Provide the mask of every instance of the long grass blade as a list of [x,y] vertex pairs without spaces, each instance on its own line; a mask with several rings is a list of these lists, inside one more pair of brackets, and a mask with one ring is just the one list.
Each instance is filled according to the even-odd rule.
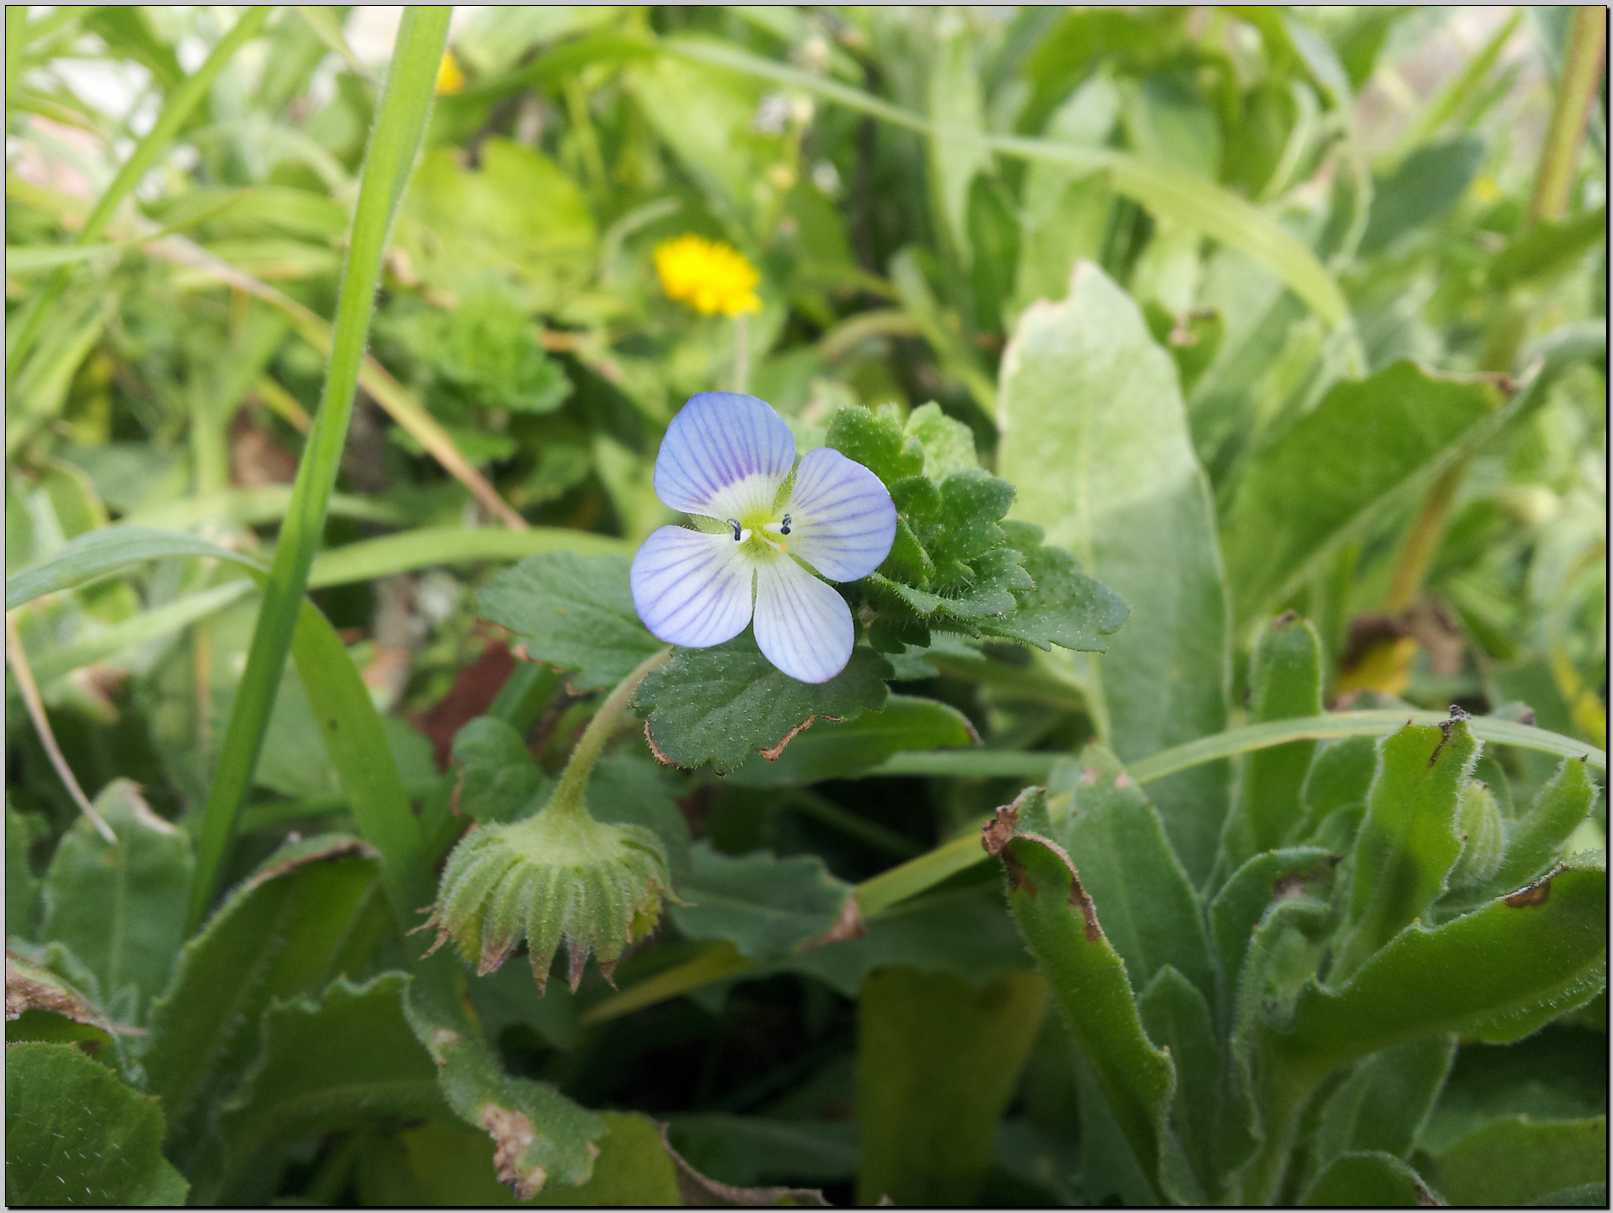
[[410,7],[404,16],[366,156],[339,293],[327,375],[319,409],[300,466],[202,822],[191,905],[191,925],[199,923],[214,895],[234,832],[237,814],[256,766],[284,663],[290,649],[309,575],[321,538],[353,407],[384,252],[404,178],[411,170],[429,118],[436,72],[445,45],[450,9]]

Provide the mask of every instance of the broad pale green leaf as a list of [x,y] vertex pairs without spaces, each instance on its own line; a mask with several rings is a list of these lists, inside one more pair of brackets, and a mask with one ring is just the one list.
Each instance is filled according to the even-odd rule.
[[1004,863],[1009,908],[1073,1035],[1081,1058],[1088,1064],[1126,1143],[1146,1176],[1156,1183],[1169,1144],[1165,1141],[1176,1076],[1171,1057],[1152,1043],[1144,1031],[1125,963],[1109,942],[1099,918],[1101,911],[1088,894],[1068,854],[1047,836],[1049,825],[1044,791],[1033,787],[998,812],[996,820],[985,828],[987,849]]
[[1335,1157],[1302,1195],[1299,1204],[1309,1207],[1415,1207],[1442,1204],[1439,1199],[1411,1166],[1393,1155],[1381,1152],[1355,1152]]
[[628,574],[630,561],[627,557],[585,556],[559,551],[532,556],[495,577],[477,598],[481,616],[510,630],[529,658],[568,672],[571,684],[581,691],[611,688],[662,645],[640,622],[632,601]]
[[[1137,306],[1094,265],[1078,266],[1067,300],[1031,307],[1022,318],[1003,361],[999,410],[1001,471],[1019,488],[1016,515],[1043,528],[1050,543],[1072,551],[1085,572],[1113,589],[1131,609],[1130,618],[1102,657],[1088,666],[1090,697],[1102,736],[1124,761],[1224,729],[1229,661],[1225,593],[1212,503],[1206,480],[1193,453],[1174,366],[1152,339]],[[1152,790],[1169,835],[1190,876],[1200,880],[1210,870],[1225,809],[1225,770],[1216,763],[1161,783]]]
[[464,971],[448,951],[440,951],[414,966],[405,1004],[407,1022],[434,1062],[443,1097],[462,1121],[483,1131],[482,1150],[490,1152],[493,1172],[524,1202],[553,1185],[583,1185],[591,1179],[600,1150],[595,1144],[607,1129],[603,1117],[575,1103],[550,1084],[510,1076],[467,1008]]
[[858,1183],[858,1203],[869,1206],[886,1199],[903,1206],[970,1200],[977,1195],[993,1157],[996,1132],[1047,1009],[1047,983],[1038,973],[1007,973],[980,987],[947,975],[895,968],[874,973],[865,983],[860,997],[857,1063],[857,1108],[862,1147]]
[[1443,1086],[1455,1055],[1456,1040],[1448,1036],[1435,1036],[1391,1047],[1363,1060],[1323,1104],[1312,1143],[1313,1160],[1317,1165],[1351,1152],[1378,1151],[1400,1158],[1408,1158]]
[[1209,1002],[1204,993],[1176,969],[1168,965],[1161,967],[1138,998],[1140,1016],[1151,1040],[1169,1052],[1178,1074],[1173,1111],[1176,1127],[1202,1188],[1208,1193],[1217,1193],[1219,1183],[1214,1148],[1225,1112],[1221,1053]]
[[1145,989],[1163,967],[1172,967],[1210,998],[1216,988],[1201,902],[1167,840],[1152,802],[1110,751],[1094,742],[1075,760],[1061,760],[1049,775],[1047,808],[1051,838],[1066,850],[1080,872],[1087,895],[1099,906],[1109,943],[1122,958],[1134,989]]
[[1285,1051],[1309,1055],[1312,1063],[1330,1067],[1396,1043],[1453,1031],[1493,1044],[1517,1040],[1595,995],[1606,982],[1606,873],[1601,867],[1568,865],[1527,888],[1431,930],[1413,924],[1373,956],[1350,981],[1334,989],[1313,984],[1299,997],[1291,1026],[1280,1033]]
[[797,786],[859,774],[900,751],[965,748],[979,745],[979,737],[968,718],[952,706],[928,699],[892,694],[881,709],[865,713],[848,722],[823,721],[795,738],[774,761],[755,756],[729,776],[729,783],[750,787]]
[[511,821],[536,809],[552,784],[533,759],[521,734],[507,721],[490,715],[471,720],[453,738],[453,763],[459,774],[453,801],[458,811],[480,822]]
[[1442,726],[1407,725],[1382,743],[1378,769],[1352,859],[1352,885],[1348,910],[1348,926],[1333,972],[1335,981],[1350,975],[1379,947],[1425,912],[1440,897],[1463,848],[1457,813],[1460,796],[1480,749],[1465,719],[1458,718]]
[[402,1014],[407,975],[388,972],[361,986],[339,978],[318,997],[272,1003],[263,1015],[258,1053],[236,1089],[219,1109],[219,1130],[225,1150],[223,1171],[198,1195],[221,1203],[265,1203],[275,1191],[283,1153],[299,1136],[380,1128],[447,1114],[432,1061],[416,1039]]
[[711,763],[720,774],[735,769],[754,753],[780,753],[804,728],[826,718],[850,719],[865,711],[883,708],[888,696],[885,680],[893,674],[886,660],[866,648],[856,648],[846,669],[825,684],[807,684],[791,678],[766,661],[748,633],[727,644],[709,649],[681,649],[642,682],[634,705],[646,719],[646,736],[660,761],[688,769]]
[[729,940],[743,955],[755,959],[774,959],[828,936],[853,909],[852,887],[832,876],[817,856],[802,855],[779,858],[768,852],[755,852],[739,857],[724,855],[702,842],[691,848],[690,876],[676,892],[685,904],[669,903],[669,914],[680,931],[693,938]]
[[[1250,620],[1298,586],[1345,540],[1359,537],[1366,526],[1441,468],[1498,413],[1505,397],[1490,380],[1436,376],[1409,362],[1398,362],[1367,378],[1339,383],[1316,406],[1252,456],[1224,522],[1228,570],[1240,621]],[[1095,574],[1109,581],[1100,567]],[[1127,586],[1114,582],[1124,595]]]
[[69,1044],[23,1043],[6,1046],[6,1202],[12,1206],[184,1205],[188,1186],[183,1176],[163,1157],[164,1114],[158,1101],[127,1086],[112,1073]]
[[1596,801],[1598,789],[1590,777],[1587,763],[1583,760],[1565,759],[1524,816],[1509,829],[1500,867],[1489,884],[1493,891],[1501,892],[1518,886],[1540,874],[1557,856],[1570,834],[1589,814]]
[[1452,1205],[1511,1206],[1537,1203],[1554,1204],[1553,1193],[1582,1185],[1606,1184],[1608,1173],[1608,1129],[1605,1115],[1565,1120],[1541,1120],[1525,1115],[1498,1118],[1459,1141],[1432,1155],[1429,1174]]
[[[1316,749],[1316,742],[1302,741],[1252,752],[1245,761],[1238,789],[1223,838],[1222,868],[1231,872],[1253,855],[1273,849],[1295,833],[1303,820],[1302,789]],[[1323,675],[1321,641],[1309,622],[1291,613],[1275,618],[1260,631],[1251,660],[1250,679],[1252,699],[1249,723],[1320,715],[1323,711],[1322,692]]]
[[116,780],[96,797],[96,807],[117,838],[116,846],[107,842],[86,818],[80,818],[61,839],[45,877],[42,935],[67,946],[94,974],[110,1014],[134,1023],[142,1022],[149,1000],[163,989],[184,936],[188,894],[193,865],[190,837],[150,810],[132,781]]
[[355,949],[372,945],[375,937],[362,930],[377,894],[377,864],[368,848],[351,837],[324,836],[284,846],[232,893],[181,953],[171,983],[151,1009],[149,1047],[143,1059],[153,1092],[162,1098],[175,1154],[197,1157],[214,1146],[202,1129],[206,1118],[259,1048],[259,1016],[273,999],[315,994],[346,967]]

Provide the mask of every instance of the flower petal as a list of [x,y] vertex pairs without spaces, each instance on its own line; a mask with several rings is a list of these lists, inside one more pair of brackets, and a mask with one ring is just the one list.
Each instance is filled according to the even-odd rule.
[[630,582],[636,610],[647,628],[661,641],[686,647],[707,647],[727,641],[743,630],[751,618],[754,565],[740,554],[739,547],[730,534],[709,534],[675,526],[663,526],[651,534],[637,552],[631,565]]
[[755,637],[759,648],[772,664],[799,682],[818,683],[828,681],[844,669],[850,658],[855,635],[850,608],[839,592],[786,557],[758,564],[755,615]]
[[787,424],[769,405],[755,397],[734,393],[708,392],[692,396],[672,419],[657,455],[653,483],[657,495],[668,507],[720,519],[739,518],[771,506],[779,488],[794,463],[794,440]]
[[898,516],[889,492],[875,473],[830,447],[809,451],[798,466],[788,508],[791,518],[789,550],[831,581],[852,581],[876,570],[891,550]]

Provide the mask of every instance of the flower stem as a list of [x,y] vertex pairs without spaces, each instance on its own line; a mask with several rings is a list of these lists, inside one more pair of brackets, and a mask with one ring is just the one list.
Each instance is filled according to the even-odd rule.
[[671,648],[661,649],[641,663],[611,691],[582,733],[563,771],[547,811],[587,815],[583,795],[592,772],[606,745],[628,712],[637,689],[646,677],[670,658]]

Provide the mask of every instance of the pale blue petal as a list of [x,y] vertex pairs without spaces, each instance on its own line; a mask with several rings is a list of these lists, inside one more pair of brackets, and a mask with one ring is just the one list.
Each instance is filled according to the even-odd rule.
[[739,518],[769,507],[794,463],[794,439],[786,423],[769,405],[755,397],[733,393],[708,392],[692,396],[672,419],[658,452],[653,481],[656,495],[671,508],[721,519]]
[[667,643],[687,647],[707,647],[727,641],[743,630],[751,617],[754,565],[740,554],[740,547],[728,533],[714,535],[674,526],[665,526],[653,532],[635,554],[630,573],[631,588],[638,615],[653,635]]
[[850,609],[838,591],[786,557],[760,563],[756,576],[755,637],[759,648],[771,663],[790,677],[808,683],[823,683],[841,672],[849,661],[855,635]]
[[898,517],[890,494],[881,480],[867,468],[829,447],[809,451],[798,467],[787,511],[791,517],[788,549],[831,581],[853,581],[880,567],[891,549]]

